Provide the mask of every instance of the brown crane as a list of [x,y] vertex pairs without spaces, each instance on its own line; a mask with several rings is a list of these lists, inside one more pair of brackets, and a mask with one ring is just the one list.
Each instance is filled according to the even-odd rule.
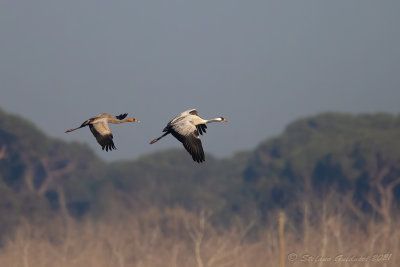
[[106,151],[116,149],[113,140],[113,135],[109,127],[108,123],[118,124],[126,122],[140,122],[133,118],[126,118],[128,114],[127,113],[116,116],[114,116],[108,113],[103,113],[89,119],[82,123],[82,125],[76,128],[70,129],[65,132],[68,133],[86,126],[89,126],[90,129],[97,141],[101,146],[103,151],[105,149]]

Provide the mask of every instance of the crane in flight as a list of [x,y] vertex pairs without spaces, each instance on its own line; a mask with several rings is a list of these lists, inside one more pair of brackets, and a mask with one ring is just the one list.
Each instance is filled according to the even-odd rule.
[[126,122],[140,122],[134,118],[126,118],[128,114],[127,113],[118,115],[119,116],[114,116],[108,113],[103,113],[89,119],[82,123],[82,125],[76,128],[70,129],[64,133],[68,133],[84,127],[89,126],[90,129],[97,141],[101,146],[103,150],[110,151],[116,148],[113,141],[113,135],[109,127],[108,123],[118,124]]
[[209,120],[202,119],[199,115],[196,109],[193,109],[185,111],[170,121],[167,125],[163,130],[164,134],[157,138],[152,140],[149,144],[153,144],[158,141],[166,135],[171,134],[179,141],[183,144],[184,148],[190,153],[194,161],[199,163],[204,161],[205,157],[200,137],[204,132],[205,134],[207,128],[206,124],[214,122],[229,122],[225,118],[219,117]]

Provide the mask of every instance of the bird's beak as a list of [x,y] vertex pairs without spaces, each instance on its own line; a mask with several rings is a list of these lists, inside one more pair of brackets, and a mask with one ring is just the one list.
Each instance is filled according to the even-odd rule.
[[225,119],[221,121],[225,122],[229,122],[229,120]]
[[134,119],[134,123],[135,122],[139,123],[141,121]]

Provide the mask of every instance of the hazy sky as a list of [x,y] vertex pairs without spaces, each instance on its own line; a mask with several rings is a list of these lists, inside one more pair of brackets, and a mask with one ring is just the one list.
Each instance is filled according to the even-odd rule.
[[[228,156],[236,151],[253,148],[260,142],[281,132],[287,124],[295,119],[325,111],[400,113],[400,1],[353,0],[309,1],[243,1],[236,0],[190,1],[160,0],[156,1],[56,0],[1,0],[0,8],[0,107],[29,119],[51,136],[68,140],[87,142],[105,159],[130,159],[161,149],[182,146],[174,138],[168,137],[153,145],[147,143],[158,136],[168,121],[184,110],[195,107],[205,119],[224,115],[231,123],[210,125],[207,133],[202,139],[205,150],[217,156]],[[128,112],[142,123],[111,126],[118,151],[102,152],[88,128],[65,135],[64,130],[78,126],[89,117],[104,112],[118,114]]]

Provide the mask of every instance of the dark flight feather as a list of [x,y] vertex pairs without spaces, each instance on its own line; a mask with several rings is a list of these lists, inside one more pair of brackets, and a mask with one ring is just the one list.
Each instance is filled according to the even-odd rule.
[[197,129],[200,134],[203,135],[203,133],[206,133],[206,128],[208,127],[204,124],[200,124],[196,126]]
[[123,113],[125,114],[122,114],[115,116],[117,119],[122,120],[127,117],[128,113]]

